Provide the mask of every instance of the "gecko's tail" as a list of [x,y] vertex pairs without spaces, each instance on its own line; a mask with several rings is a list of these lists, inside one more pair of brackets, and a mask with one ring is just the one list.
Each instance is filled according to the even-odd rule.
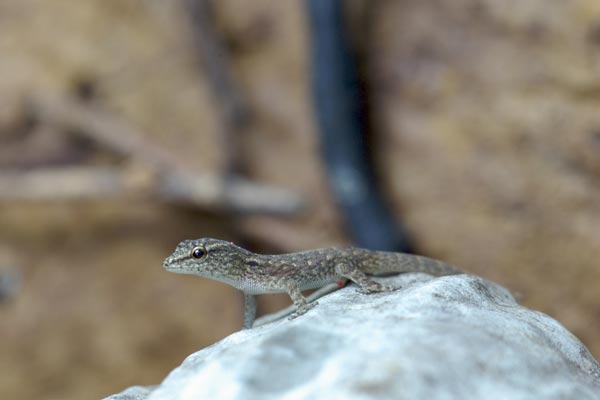
[[437,276],[441,276],[462,274],[465,272],[450,264],[434,259],[426,257],[401,253],[383,252],[377,252],[373,262],[369,265],[365,265],[364,271],[369,274],[376,275],[382,275],[406,272],[421,272]]
[[[370,263],[364,263],[361,268],[365,273],[376,276],[383,276],[407,272],[421,272],[436,276],[444,276],[464,274],[467,273],[452,265],[439,260],[426,257],[402,253],[384,252],[377,252],[370,257]],[[520,302],[524,297],[522,293],[508,289],[511,294],[516,301]]]

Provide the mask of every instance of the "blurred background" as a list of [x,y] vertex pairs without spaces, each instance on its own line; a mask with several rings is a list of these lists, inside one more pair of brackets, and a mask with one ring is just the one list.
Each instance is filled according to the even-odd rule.
[[[226,284],[164,272],[161,264],[180,240],[207,236],[228,239],[258,252],[288,252],[328,246],[354,244],[366,247],[409,251],[440,258],[524,294],[523,304],[556,317],[600,358],[600,2],[594,0],[285,1],[127,0],[0,0],[0,397],[4,399],[90,399],[103,397],[135,384],[157,384],[188,355],[241,328],[242,296]],[[287,295],[260,296],[259,311],[263,314],[289,305]]]

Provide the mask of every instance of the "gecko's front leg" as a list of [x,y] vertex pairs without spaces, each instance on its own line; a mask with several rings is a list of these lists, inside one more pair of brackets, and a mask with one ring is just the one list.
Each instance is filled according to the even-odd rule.
[[247,293],[243,293],[244,297],[244,316],[243,329],[250,329],[255,321],[257,305],[256,304],[256,296]]
[[296,307],[296,311],[291,314],[288,318],[290,320],[304,314],[319,303],[315,301],[308,304],[306,298],[302,294],[300,290],[297,285],[293,283],[289,283],[287,286],[287,292]]

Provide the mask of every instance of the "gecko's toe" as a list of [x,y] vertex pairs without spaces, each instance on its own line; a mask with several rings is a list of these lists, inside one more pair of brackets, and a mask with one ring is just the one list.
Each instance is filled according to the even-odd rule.
[[309,303],[300,308],[299,308],[288,317],[288,321],[296,318],[304,314],[314,307],[319,303],[315,301],[310,303]]

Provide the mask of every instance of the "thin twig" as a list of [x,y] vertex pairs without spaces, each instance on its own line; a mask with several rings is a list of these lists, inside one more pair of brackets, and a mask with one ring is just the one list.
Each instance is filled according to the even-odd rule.
[[[151,178],[152,187],[144,187],[142,191],[151,193],[167,202],[182,203],[213,210],[250,214],[293,215],[306,207],[304,197],[280,188],[254,183],[241,178],[227,178],[206,174],[198,174],[179,158],[152,142],[149,137],[127,123],[92,104],[84,104],[60,97],[37,97],[32,102],[34,115],[43,123],[62,129],[71,129],[147,167]],[[62,170],[48,170],[0,174],[0,199],[30,198],[91,198],[140,191],[139,187],[132,187],[131,180],[115,170],[75,168]]]
[[204,73],[210,85],[211,90],[219,116],[222,145],[225,157],[225,167],[226,175],[234,175],[242,173],[243,165],[240,148],[240,135],[251,123],[251,110],[240,89],[233,77],[226,49],[218,33],[214,23],[214,12],[212,2],[208,0],[182,0],[188,15],[192,32],[193,46]]
[[8,171],[0,172],[0,201],[54,201],[99,199],[123,197],[150,197],[170,203],[190,205],[216,211],[224,211],[247,214],[292,215],[304,207],[304,202],[296,195],[284,190],[270,186],[262,185],[239,179],[225,183],[223,179],[211,175],[198,176],[166,173],[159,176],[132,176],[133,174],[109,167],[57,167],[25,171]]
[[302,197],[289,191],[268,185],[257,184],[241,178],[234,178],[225,179],[215,176],[206,175],[200,176],[194,176],[187,174],[174,174],[163,177],[160,189],[161,197],[169,201],[194,205],[202,205],[217,210],[229,211],[241,214],[266,214],[283,216],[296,214],[305,208],[306,204]]
[[0,201],[31,201],[47,200],[56,201],[112,197],[123,194],[126,190],[127,186],[121,174],[115,168],[89,167],[67,167],[61,168],[38,169],[33,171],[3,171],[0,175]]
[[250,114],[249,108],[234,80],[228,63],[226,49],[216,30],[214,22],[214,11],[210,0],[184,0],[184,4],[189,16],[194,35],[193,42],[199,60],[211,86],[212,91],[218,102],[228,125],[236,130]]
[[92,104],[79,102],[63,97],[36,96],[31,102],[33,115],[42,123],[60,128],[75,130],[78,134],[86,136],[117,153],[134,159],[157,171],[172,170],[186,171],[190,168],[179,158],[151,142],[148,136],[126,122]]

